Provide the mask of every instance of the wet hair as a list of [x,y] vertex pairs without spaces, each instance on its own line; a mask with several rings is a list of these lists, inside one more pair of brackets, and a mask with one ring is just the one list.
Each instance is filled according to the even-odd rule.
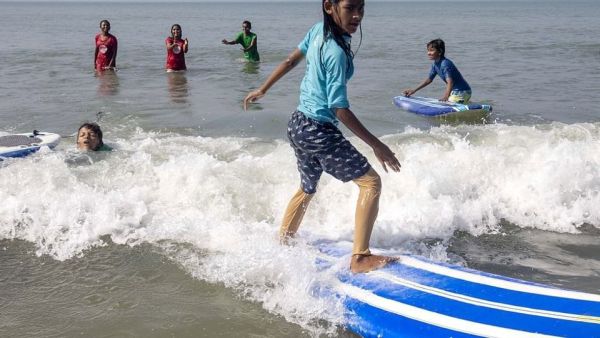
[[77,141],[79,140],[79,132],[84,128],[88,129],[95,133],[99,141],[98,145],[94,151],[98,149],[104,145],[103,140],[103,135],[100,127],[97,123],[89,122],[84,122],[78,129],[76,142]]
[[[351,46],[344,38],[344,33],[341,29],[335,22],[332,16],[328,14],[325,10],[324,1],[322,2],[323,22],[323,42],[319,50],[321,63],[322,65],[322,49],[326,40],[331,37],[342,49],[347,57],[347,70],[352,66],[355,53],[352,51]],[[357,53],[362,41],[362,25],[359,26],[360,32],[360,37],[359,46],[357,49]],[[329,0],[332,5],[337,5],[341,0]]]
[[445,56],[445,44],[443,40],[438,38],[438,39],[431,40],[427,45],[427,48],[433,48],[437,50],[439,52],[441,57],[444,58]]
[[249,29],[251,29],[251,25],[252,26],[250,21],[246,20],[241,24],[245,25],[244,24],[248,26]]
[[106,23],[109,27],[109,29],[111,25],[109,21],[105,19],[103,19],[102,21],[101,19],[99,26],[102,26],[102,23]]

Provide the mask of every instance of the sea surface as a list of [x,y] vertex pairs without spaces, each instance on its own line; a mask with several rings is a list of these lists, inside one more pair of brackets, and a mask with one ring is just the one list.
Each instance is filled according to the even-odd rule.
[[[57,149],[0,163],[0,336],[10,337],[218,337],[353,336],[343,328],[343,311],[339,300],[314,296],[313,287],[330,279],[317,271],[312,240],[352,241],[356,187],[324,176],[293,248],[279,245],[276,234],[286,203],[299,184],[293,153],[285,139],[286,123],[297,102],[303,63],[277,83],[262,100],[244,113],[241,103],[247,92],[257,87],[302,39],[306,31],[322,18],[319,3],[315,1],[283,3],[36,3],[0,2],[3,36],[0,58],[0,133],[21,133],[35,129],[64,135]],[[600,3],[596,1],[516,1],[368,2],[361,32],[353,35],[356,73],[349,85],[350,106],[363,123],[395,151],[402,164],[401,173],[385,173],[368,147],[346,130],[346,134],[383,177],[383,195],[371,242],[374,253],[397,254],[406,253],[563,288],[600,294],[600,41]],[[453,60],[473,89],[473,100],[493,104],[493,113],[485,118],[429,119],[403,112],[392,104],[392,98],[423,80],[430,69],[425,43],[439,37],[446,41],[446,56]],[[116,73],[98,76],[93,73],[94,37],[101,19],[108,19],[119,42]],[[179,23],[189,41],[186,73],[165,74],[165,40],[173,23]],[[85,154],[75,150],[73,133],[85,121],[98,122],[114,152]],[[246,19],[252,22],[262,62],[254,65],[244,62],[239,46],[221,45],[222,38],[232,39]],[[418,95],[440,97],[444,87],[438,78]]]

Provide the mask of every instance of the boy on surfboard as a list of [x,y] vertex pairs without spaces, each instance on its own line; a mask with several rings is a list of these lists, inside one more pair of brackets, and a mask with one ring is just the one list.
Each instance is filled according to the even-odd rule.
[[443,95],[439,101],[447,101],[466,104],[469,100],[472,92],[470,87],[454,64],[450,59],[445,58],[445,44],[443,40],[439,39],[431,40],[427,45],[427,55],[433,62],[428,78],[426,79],[414,89],[408,89],[404,91],[404,95],[408,97],[431,83],[437,74],[446,84],[446,88]]

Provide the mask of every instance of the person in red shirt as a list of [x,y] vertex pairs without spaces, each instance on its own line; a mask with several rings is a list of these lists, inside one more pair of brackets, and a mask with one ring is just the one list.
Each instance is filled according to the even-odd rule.
[[107,19],[100,22],[100,33],[96,35],[95,40],[94,66],[95,70],[99,72],[106,70],[116,70],[116,60],[118,43],[116,37],[109,33],[110,29],[110,23]]
[[166,38],[165,42],[167,50],[166,68],[167,72],[180,71],[186,70],[185,58],[184,54],[188,52],[188,38],[182,39],[182,30],[180,24],[174,24],[171,28],[171,36]]

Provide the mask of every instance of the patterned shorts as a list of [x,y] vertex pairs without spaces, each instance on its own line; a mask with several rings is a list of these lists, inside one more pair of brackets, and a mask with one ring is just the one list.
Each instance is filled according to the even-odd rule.
[[306,117],[301,111],[294,111],[288,124],[288,137],[297,159],[297,166],[301,176],[301,185],[304,192],[308,194],[315,193],[320,178],[323,171],[331,175],[342,182],[346,182],[362,176],[368,172],[370,165],[367,160],[349,141],[345,139],[340,130],[332,123],[322,122]]
[[459,103],[464,104],[468,103],[470,99],[472,94],[471,90],[460,91],[458,90],[453,90],[450,95],[448,99],[449,102]]

